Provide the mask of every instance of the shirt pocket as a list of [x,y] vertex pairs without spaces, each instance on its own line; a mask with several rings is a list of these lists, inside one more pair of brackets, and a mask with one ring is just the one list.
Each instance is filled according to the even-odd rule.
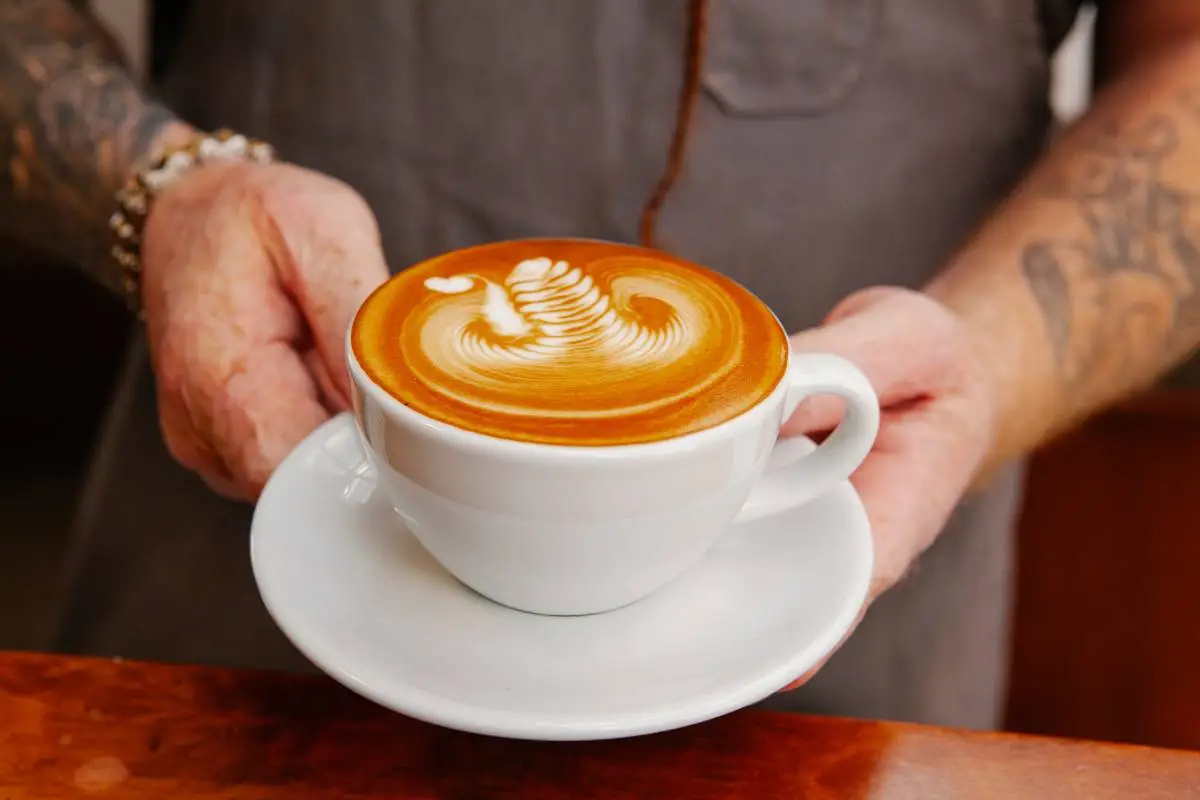
[[764,117],[820,114],[836,107],[849,96],[862,77],[874,45],[879,28],[881,0],[710,0],[709,32],[704,71],[704,86],[726,112],[735,116]]

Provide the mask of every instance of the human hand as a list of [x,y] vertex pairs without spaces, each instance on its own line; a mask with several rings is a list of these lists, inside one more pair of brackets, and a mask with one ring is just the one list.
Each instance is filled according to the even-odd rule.
[[[825,352],[847,357],[862,369],[879,395],[882,413],[879,433],[873,448],[851,479],[862,500],[872,527],[875,549],[874,569],[868,599],[860,613],[859,620],[875,598],[901,580],[918,556],[932,543],[972,481],[993,439],[994,397],[989,374],[976,355],[967,332],[953,312],[921,293],[879,286],[856,293],[838,304],[821,327],[792,336],[794,351]],[[841,417],[840,400],[820,396],[804,402],[783,426],[782,435],[819,434],[833,429]],[[824,662],[786,688],[802,686],[823,666]]]
[[217,493],[240,499],[255,499],[277,464],[315,427],[350,404],[344,350],[345,332],[359,304],[387,275],[374,216],[363,199],[344,183],[292,165],[209,164],[192,171],[158,197],[147,220],[142,251],[142,289],[149,349],[156,378],[160,424],[168,449],[178,462],[199,474]]

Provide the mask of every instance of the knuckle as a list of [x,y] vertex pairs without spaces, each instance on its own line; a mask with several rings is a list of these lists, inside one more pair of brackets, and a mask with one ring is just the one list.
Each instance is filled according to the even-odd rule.
[[221,443],[225,463],[234,481],[242,492],[249,492],[256,496],[271,473],[262,449],[263,428],[257,422],[247,396],[255,389],[244,381],[245,369],[238,369],[224,379],[213,384],[210,402],[213,440]]
[[161,419],[160,424],[166,449],[171,457],[182,466],[193,471],[201,471],[204,466],[204,462],[200,455],[201,449],[193,442],[188,434],[179,430],[169,419]]
[[267,481],[270,477],[272,471],[263,469],[260,464],[249,465],[241,477],[239,487],[244,499],[255,499],[260,495]]
[[154,367],[155,378],[160,404],[171,403],[179,403],[184,394],[185,377],[178,359],[171,357],[162,357],[156,360]]
[[957,315],[942,303],[924,293],[911,290],[903,290],[889,299],[895,306],[894,312],[920,324],[906,325],[901,328],[911,337],[917,339],[922,346],[928,348],[930,352],[956,361],[963,351],[962,345],[965,340],[965,328]]
[[826,322],[833,322],[856,313],[866,308],[902,298],[910,291],[899,287],[887,286],[871,286],[851,293],[836,304],[827,316]]
[[154,368],[159,396],[169,402],[176,404],[191,416],[192,407],[197,399],[202,399],[211,395],[207,388],[213,383],[211,376],[212,368],[207,362],[202,351],[195,348],[186,346],[178,347],[173,346],[163,350],[155,361]]
[[230,469],[231,483],[242,499],[254,499],[260,494],[272,471],[267,465],[264,458],[252,440],[237,447],[237,452],[230,454]]

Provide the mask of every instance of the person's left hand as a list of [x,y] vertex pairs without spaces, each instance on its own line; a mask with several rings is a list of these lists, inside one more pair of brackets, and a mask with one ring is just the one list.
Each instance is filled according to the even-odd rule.
[[[833,353],[852,360],[866,375],[879,395],[882,413],[879,433],[873,449],[851,479],[865,506],[875,541],[874,573],[867,602],[860,613],[860,621],[872,601],[903,578],[918,556],[932,543],[972,481],[992,441],[995,402],[989,374],[975,354],[969,335],[957,316],[936,301],[918,292],[881,286],[859,292],[843,300],[820,327],[792,336],[793,351]],[[782,435],[819,434],[833,429],[841,417],[840,400],[818,396],[803,403],[783,426]],[[788,686],[789,690],[805,684],[824,662]]]

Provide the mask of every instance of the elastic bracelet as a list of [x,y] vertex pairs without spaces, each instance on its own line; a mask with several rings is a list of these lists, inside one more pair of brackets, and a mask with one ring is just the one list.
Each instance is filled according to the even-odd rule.
[[132,171],[125,184],[115,195],[118,208],[109,219],[115,241],[110,254],[121,269],[123,289],[130,308],[139,318],[143,317],[141,298],[141,243],[147,217],[154,199],[163,191],[192,169],[203,164],[219,161],[251,161],[263,164],[272,163],[275,159],[274,149],[268,144],[227,130],[198,134],[185,144],[167,149],[146,166]]

